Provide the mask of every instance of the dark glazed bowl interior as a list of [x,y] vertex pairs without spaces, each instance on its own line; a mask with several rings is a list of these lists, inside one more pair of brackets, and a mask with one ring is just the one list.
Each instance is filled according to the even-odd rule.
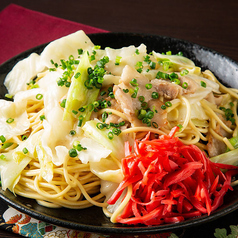
[[[238,208],[238,189],[235,188],[234,191],[229,191],[225,197],[223,205],[209,216],[205,215],[197,218],[190,219],[180,223],[148,227],[146,226],[126,226],[118,224],[113,224],[103,213],[101,208],[95,207],[80,210],[66,209],[67,208],[54,209],[43,207],[37,204],[34,200],[18,196],[16,197],[9,191],[0,190],[0,197],[11,206],[37,219],[51,223],[60,226],[83,231],[107,234],[116,234],[116,233],[137,235],[142,234],[165,232],[169,232],[184,228],[189,228],[210,222],[234,211]],[[130,33],[104,33],[102,34],[92,34],[90,37],[94,44],[99,45],[103,48],[108,46],[114,48],[118,48],[131,45],[139,46],[143,42],[147,47],[147,51],[165,52],[170,50],[175,54],[179,52],[183,52],[184,56],[190,58],[198,66],[203,70],[210,69],[221,82],[227,86],[238,88],[238,64],[230,59],[214,51],[192,43],[177,39],[163,36],[136,34]],[[23,53],[0,65],[0,95],[2,99],[7,91],[3,84],[5,76],[18,61],[26,57],[33,52],[40,53],[46,45],[42,45]]]

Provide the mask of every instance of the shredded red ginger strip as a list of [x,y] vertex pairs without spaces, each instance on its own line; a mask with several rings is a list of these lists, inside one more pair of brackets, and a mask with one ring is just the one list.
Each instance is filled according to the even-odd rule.
[[[157,225],[167,223],[175,223],[180,222],[188,218],[200,216],[203,214],[209,214],[222,205],[224,196],[229,189],[232,190],[230,185],[232,176],[238,173],[238,167],[229,165],[217,164],[210,161],[206,156],[204,152],[194,145],[186,145],[174,136],[179,127],[173,128],[168,136],[162,136],[158,139],[150,140],[148,136],[143,141],[135,141],[134,146],[134,153],[128,142],[126,146],[126,156],[122,161],[122,167],[124,178],[112,196],[108,201],[108,204],[114,204],[121,195],[124,189],[132,184],[132,196],[123,211],[116,219],[117,223],[133,224]],[[225,174],[219,169],[226,169]]]

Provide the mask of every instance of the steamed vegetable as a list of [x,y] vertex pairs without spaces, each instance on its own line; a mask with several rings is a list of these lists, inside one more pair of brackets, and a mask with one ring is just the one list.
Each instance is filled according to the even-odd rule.
[[98,97],[99,89],[95,88],[87,88],[85,85],[89,78],[88,72],[88,68],[91,66],[88,57],[87,53],[85,52],[81,59],[79,64],[72,78],[71,83],[67,97],[66,101],[66,105],[64,113],[64,119],[69,119],[70,115],[71,116],[79,118],[81,126],[83,121],[84,123],[89,119],[92,112],[92,111],[88,105],[92,104],[97,98]]

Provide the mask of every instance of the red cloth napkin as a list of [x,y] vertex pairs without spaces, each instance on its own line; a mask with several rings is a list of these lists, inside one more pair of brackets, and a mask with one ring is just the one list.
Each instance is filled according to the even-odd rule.
[[24,8],[15,4],[11,4],[0,12],[0,44],[1,48],[0,53],[0,64],[14,56],[26,50],[34,47],[41,44],[46,43],[79,30],[84,30],[86,34],[93,33],[108,32],[105,30],[101,29],[82,24],[59,18],[52,16],[39,12]]

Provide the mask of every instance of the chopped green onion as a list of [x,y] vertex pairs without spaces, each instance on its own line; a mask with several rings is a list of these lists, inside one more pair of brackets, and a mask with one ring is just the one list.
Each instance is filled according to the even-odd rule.
[[12,99],[13,97],[13,95],[7,94],[5,94],[5,97],[9,99]]
[[180,74],[182,76],[184,76],[188,74],[190,72],[186,69],[185,69],[181,71]]
[[66,99],[63,99],[61,103],[60,104],[61,107],[64,108],[65,108],[66,103]]
[[45,119],[45,115],[41,115],[40,118],[41,122],[42,121]]
[[149,111],[146,113],[146,117],[150,119],[152,119],[154,116],[154,112],[153,111]]
[[166,102],[165,103],[166,107],[171,107],[172,105],[173,104],[169,101],[168,101]]
[[144,102],[145,98],[144,96],[139,96],[139,100],[140,102]]
[[123,57],[117,56],[116,55],[115,64],[115,65],[119,65],[121,61],[121,58]]
[[69,134],[72,136],[76,134],[76,131],[75,130],[71,130]]
[[188,83],[187,82],[183,82],[182,86],[185,90],[186,89],[188,88]]
[[14,144],[11,142],[6,142],[2,145],[1,149],[5,149],[11,146],[12,145]]
[[156,122],[152,122],[152,126],[155,128],[158,128],[158,124]]
[[99,123],[96,124],[96,127],[101,130],[104,129],[105,125],[104,124],[99,122]]
[[137,92],[138,94],[139,87],[136,87],[134,90],[134,91],[131,96],[132,98],[136,98],[137,96]]
[[77,79],[81,74],[82,73],[78,72],[74,75],[74,79],[75,77]]
[[169,77],[171,81],[176,81],[174,80],[178,79],[178,73],[177,75],[174,71],[173,73],[169,74]]
[[142,109],[139,111],[138,119],[141,120],[146,116],[146,110]]
[[178,85],[180,84],[180,80],[176,78],[176,80],[175,78],[173,82]]
[[81,115],[79,117],[78,126],[81,127],[83,122],[84,117]]
[[148,107],[148,103],[146,102],[142,102],[141,104],[141,108],[146,109]]
[[72,157],[76,157],[78,154],[76,149],[75,148],[71,148],[69,151],[69,156]]
[[9,124],[14,122],[14,119],[12,118],[9,118],[5,121]]
[[119,126],[124,126],[125,125],[125,121],[123,121],[119,123]]
[[111,92],[107,95],[113,99],[114,98],[115,98],[114,94],[115,93]]
[[159,97],[159,96],[158,92],[152,92],[151,98],[152,97],[154,99],[158,99]]
[[135,52],[138,56],[140,54],[139,49],[136,49]]
[[78,111],[74,110],[72,110],[72,113],[76,115],[77,115]]
[[156,63],[151,61],[149,65],[151,69],[155,69],[156,67]]
[[178,52],[177,55],[179,56],[183,56],[183,52]]
[[26,140],[28,137],[26,135],[22,135],[21,140],[22,138],[22,141]]
[[162,105],[161,108],[163,110],[165,110],[167,107],[164,105]]
[[37,100],[41,100],[43,97],[43,95],[41,94],[37,94],[36,97]]
[[108,137],[111,141],[112,140],[114,136],[113,134],[114,133],[110,131],[109,133],[108,131]]
[[100,94],[102,96],[106,95],[106,91],[101,91]]
[[128,93],[129,91],[129,89],[123,89],[124,94],[125,93]]
[[206,83],[203,81],[201,81],[201,86],[205,88],[206,88]]
[[160,78],[164,79],[168,79],[169,78],[169,74],[159,71],[158,72],[156,76],[157,79],[161,79]]
[[138,86],[137,80],[134,78],[130,81],[130,83],[133,87]]
[[140,73],[142,72],[143,66],[142,62],[140,61],[139,60],[136,64],[137,71]]
[[3,144],[6,140],[5,136],[1,135],[0,138],[0,139]]
[[83,53],[83,49],[81,48],[79,49],[78,50],[78,55],[84,54]]
[[3,154],[1,154],[0,157],[1,160],[5,160],[6,158],[7,157]]
[[150,57],[151,56],[148,55],[144,56],[144,62],[147,62],[149,65],[151,61],[150,58]]
[[103,112],[102,115],[102,121],[105,122],[108,117],[108,113],[107,112]]
[[101,46],[99,45],[95,45],[94,48],[95,50],[100,49],[101,49]]
[[113,128],[112,132],[113,134],[118,136],[121,132],[122,131],[118,128]]
[[163,70],[166,71],[170,68],[171,63],[168,59],[168,61],[164,61],[162,64],[163,66]]
[[23,149],[23,153],[26,154],[28,153],[28,150],[25,146]]
[[83,147],[82,146],[79,141],[74,141],[73,146],[73,148],[77,150],[78,151],[87,150],[87,148]]
[[151,89],[152,88],[152,84],[150,83],[149,83],[145,85],[146,89]]

